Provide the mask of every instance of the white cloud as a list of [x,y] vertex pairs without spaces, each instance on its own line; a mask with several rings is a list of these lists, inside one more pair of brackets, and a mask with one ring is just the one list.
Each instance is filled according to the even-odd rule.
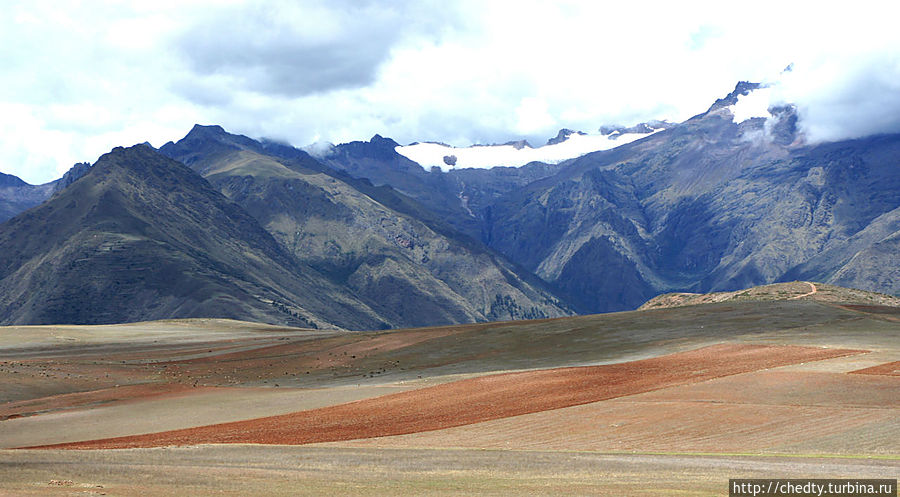
[[739,95],[735,104],[730,106],[730,110],[733,114],[733,121],[736,123],[741,123],[749,119],[760,117],[767,118],[771,115],[768,111],[772,97],[772,91],[771,87],[764,87],[755,90],[746,95]]
[[522,99],[518,107],[516,107],[515,112],[518,119],[515,127],[515,131],[522,134],[537,133],[552,127],[556,126],[557,122],[549,112],[546,100],[532,97],[527,97]]
[[682,120],[704,110],[739,80],[773,81],[783,67],[794,61],[794,70],[772,87],[771,102],[795,102],[801,114],[800,127],[816,139],[834,139],[900,129],[900,35],[884,2],[857,2],[851,7],[819,3],[813,8],[788,2],[760,1],[752,5],[715,2],[463,1],[376,1],[226,2],[209,0],[193,2],[82,3],[34,2],[11,4],[0,21],[0,45],[8,47],[0,73],[0,141],[0,170],[33,182],[50,181],[76,161],[92,161],[114,146],[148,140],[156,146],[187,133],[193,123],[220,124],[232,132],[280,138],[302,146],[318,139],[336,143],[383,134],[403,143],[434,140],[461,146],[526,138],[539,144],[563,127],[591,132],[605,124],[631,124],[652,119]]

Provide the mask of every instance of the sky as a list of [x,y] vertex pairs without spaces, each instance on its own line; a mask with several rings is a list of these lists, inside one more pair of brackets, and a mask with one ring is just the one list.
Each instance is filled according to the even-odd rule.
[[227,131],[304,146],[319,141],[337,143],[369,139],[377,133],[405,144],[416,141],[437,141],[459,146],[525,139],[539,146],[563,127],[595,133],[601,125],[631,125],[656,118],[679,122],[703,111],[742,80],[768,83],[771,104],[791,102],[798,106],[801,128],[813,142],[900,131],[900,32],[895,25],[898,9],[889,2],[681,2],[380,0],[268,1],[56,1],[5,2],[0,17],[0,170],[36,185],[60,177],[74,162],[93,162],[109,149],[147,141],[157,147],[186,135],[194,123],[222,125]]

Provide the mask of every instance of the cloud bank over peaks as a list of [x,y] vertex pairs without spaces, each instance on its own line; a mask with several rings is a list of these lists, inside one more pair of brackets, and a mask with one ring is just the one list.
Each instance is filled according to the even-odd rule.
[[[274,137],[300,146],[318,141],[342,143],[382,134],[402,143],[437,141],[460,146],[525,139],[538,144],[564,127],[593,132],[606,123],[629,125],[658,119],[677,123],[700,113],[740,80],[769,83],[769,105],[797,104],[800,130],[813,142],[900,131],[900,32],[886,2],[858,0],[851,5],[820,3],[812,9],[800,2],[758,0],[750,4],[702,0],[683,2],[652,0],[633,2],[458,0],[207,0],[135,2],[75,2],[9,2],[0,18],[0,43],[7,48],[0,70],[0,170],[34,183],[52,181],[78,161],[92,161],[115,146],[147,141],[157,145],[179,138],[194,122],[218,123],[233,132],[255,137]],[[765,79],[794,61],[794,71]]]
[[797,127],[808,144],[858,138],[875,134],[900,133],[900,54],[874,54],[867,57],[855,57],[851,60],[833,60],[819,63],[793,64],[792,68],[742,99],[742,106],[735,110],[735,121],[740,122],[739,117],[765,117],[760,109],[792,105],[796,107],[798,116]]

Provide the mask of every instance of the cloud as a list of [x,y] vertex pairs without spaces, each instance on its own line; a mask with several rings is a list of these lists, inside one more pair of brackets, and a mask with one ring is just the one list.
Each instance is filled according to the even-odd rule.
[[230,75],[240,88],[260,93],[288,96],[301,96],[334,89],[366,86],[374,81],[378,67],[384,62],[399,32],[399,19],[389,11],[376,9],[370,3],[357,13],[347,8],[334,8],[318,2],[307,4],[286,3],[230,6],[200,20],[180,34],[175,48],[186,58],[194,75],[202,77],[225,74]]
[[812,61],[805,65],[795,64],[795,68],[773,86],[779,96],[772,103],[791,102],[797,104],[800,114],[799,126],[810,142],[833,141],[882,133],[900,133],[900,53],[884,50],[862,55],[855,54],[849,57],[838,55],[827,61]]
[[[287,1],[237,4],[224,7],[196,20],[178,35],[175,47],[188,63],[195,76],[229,75],[239,88],[263,94],[297,97],[340,89],[365,87],[375,82],[380,67],[389,60],[393,48],[401,41],[422,32],[435,32],[453,22],[449,9],[441,9],[433,2],[386,2],[343,0],[309,0],[301,2]],[[445,19],[439,23],[438,12]]]
[[[459,146],[525,138],[541,144],[561,127],[591,131],[608,124],[628,125],[653,119],[683,120],[702,111],[742,80],[774,82],[771,102],[796,102],[801,116],[800,128],[819,141],[899,130],[900,37],[882,3],[859,0],[852,9],[822,4],[811,10],[802,5],[764,0],[749,5],[702,2],[473,1],[312,0],[273,2],[196,0],[128,3],[89,1],[79,5],[41,1],[11,4],[0,21],[0,44],[7,49],[0,75],[0,147],[0,169],[35,183],[52,180],[76,161],[92,161],[112,147],[148,140],[155,145],[183,136],[195,122],[220,125],[233,132],[284,139],[300,146],[319,140],[337,143],[383,134],[401,142],[440,141]],[[779,77],[780,70],[793,61],[795,71]]]

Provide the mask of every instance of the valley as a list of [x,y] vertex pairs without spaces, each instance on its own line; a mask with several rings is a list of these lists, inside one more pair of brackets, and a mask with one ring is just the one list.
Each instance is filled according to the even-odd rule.
[[170,2],[82,0],[75,2],[5,2],[0,20],[3,60],[0,66],[0,496],[350,496],[455,496],[765,497],[738,481],[801,479],[839,479],[862,491],[857,479],[897,479],[900,469],[900,33],[888,5],[767,3],[249,0]]

